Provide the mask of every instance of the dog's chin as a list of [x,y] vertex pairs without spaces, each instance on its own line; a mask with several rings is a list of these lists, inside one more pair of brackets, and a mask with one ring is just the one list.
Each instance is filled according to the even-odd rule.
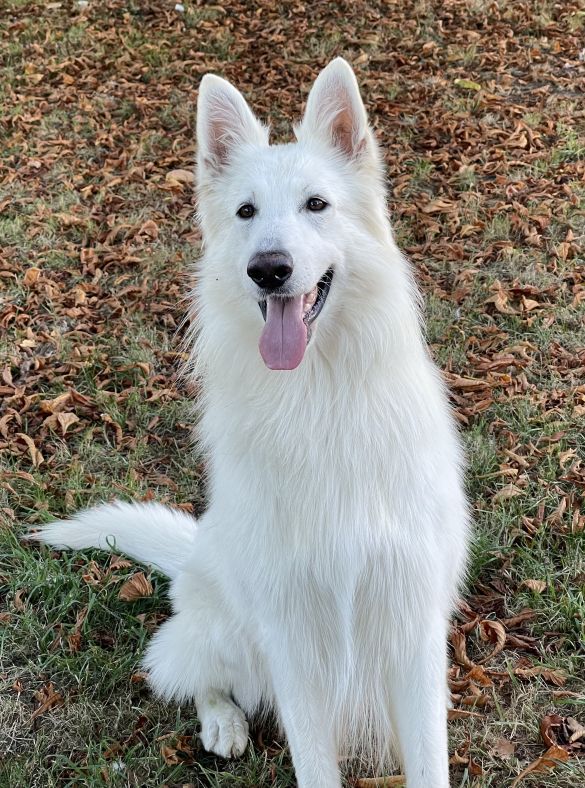
[[293,370],[301,363],[307,346],[311,339],[314,322],[321,313],[329,294],[333,277],[333,270],[331,267],[308,293],[295,296],[289,295],[285,291],[272,293],[258,303],[265,321],[264,329],[260,338],[259,347],[261,355],[267,367],[276,370]]

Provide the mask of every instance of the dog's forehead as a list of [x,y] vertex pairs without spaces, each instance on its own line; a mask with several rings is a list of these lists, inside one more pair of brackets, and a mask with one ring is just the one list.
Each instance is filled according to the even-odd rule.
[[242,151],[233,173],[242,187],[258,192],[269,192],[275,196],[291,195],[319,186],[321,182],[329,181],[334,177],[331,166],[326,157],[320,155],[298,143],[274,145]]

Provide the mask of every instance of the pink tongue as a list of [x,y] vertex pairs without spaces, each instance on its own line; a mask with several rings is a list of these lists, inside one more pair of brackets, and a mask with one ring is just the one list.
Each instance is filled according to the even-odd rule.
[[273,297],[267,299],[267,309],[266,322],[259,343],[259,350],[266,365],[272,370],[291,370],[296,368],[303,358],[307,343],[307,328],[302,318],[303,295],[293,298],[281,299]]

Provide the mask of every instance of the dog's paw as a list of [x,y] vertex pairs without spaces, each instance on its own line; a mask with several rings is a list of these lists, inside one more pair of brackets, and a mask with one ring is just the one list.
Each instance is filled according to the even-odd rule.
[[244,752],[248,743],[248,724],[242,711],[228,699],[222,699],[206,705],[198,710],[201,724],[200,738],[205,750],[212,752],[224,758],[240,757]]

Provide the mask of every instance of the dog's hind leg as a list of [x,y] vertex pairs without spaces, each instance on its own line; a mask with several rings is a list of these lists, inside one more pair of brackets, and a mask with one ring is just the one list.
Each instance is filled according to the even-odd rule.
[[159,696],[181,702],[194,701],[201,726],[200,737],[205,749],[227,758],[241,755],[248,744],[248,725],[242,709],[234,701],[240,702],[248,712],[254,711],[266,694],[260,662],[248,640],[223,601],[221,593],[209,578],[200,577],[196,579],[191,574],[181,588],[182,577],[178,578],[179,594],[175,593],[175,614],[161,626],[148,646],[144,661],[152,687]]

